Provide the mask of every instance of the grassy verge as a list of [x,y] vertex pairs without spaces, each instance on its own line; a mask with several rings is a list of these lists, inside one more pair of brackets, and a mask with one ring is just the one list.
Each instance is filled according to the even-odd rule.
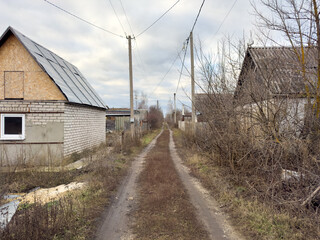
[[[94,152],[89,153],[101,156],[83,169],[59,172],[45,172],[31,171],[4,173],[0,173],[0,193],[19,193],[26,192],[33,188],[38,187],[47,188],[76,181],[88,183],[86,188],[72,192],[61,199],[42,205],[38,203],[22,205],[6,229],[0,233],[0,239],[28,239],[37,240],[44,239],[65,240],[73,239],[78,240],[91,238],[94,236],[101,214],[108,205],[118,186],[123,178],[126,174],[132,160],[139,151],[155,136],[156,132],[151,133],[143,136],[140,144],[140,140],[135,143],[127,143],[128,152],[120,152],[118,148],[114,148],[114,151],[110,153],[107,147],[111,147],[109,143],[105,146],[101,146]],[[120,143],[114,142],[115,146]]]
[[195,215],[195,210],[191,203],[170,157],[168,142],[169,142],[169,133],[167,129],[159,138],[155,147],[147,156],[146,165],[139,178],[139,204],[134,214],[134,219],[133,230],[137,239],[208,239],[207,234],[202,225],[199,224]]
[[293,239],[297,240],[308,239],[319,239],[320,229],[318,225],[312,220],[314,216],[308,216],[307,214],[295,213],[280,208],[278,209],[266,204],[260,203],[253,189],[249,189],[248,185],[242,185],[235,181],[232,175],[213,161],[214,156],[198,151],[195,146],[186,147],[186,142],[182,132],[176,129],[174,135],[175,142],[180,155],[190,169],[193,175],[200,179],[202,183],[218,201],[223,209],[228,213],[234,226],[240,232],[248,239],[260,239],[264,240],[277,239]]

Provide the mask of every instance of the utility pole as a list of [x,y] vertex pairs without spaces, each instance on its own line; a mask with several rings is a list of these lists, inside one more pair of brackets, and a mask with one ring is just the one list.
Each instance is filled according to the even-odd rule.
[[134,138],[135,131],[134,120],[134,114],[133,97],[133,77],[132,60],[132,47],[131,42],[132,38],[130,35],[127,37],[128,41],[129,59],[129,70],[130,88],[130,123],[131,133],[131,137]]
[[159,110],[159,100],[157,100],[157,110]]
[[135,105],[136,111],[138,108],[138,99],[137,92],[135,92]]
[[195,136],[196,128],[196,126],[195,121],[196,123],[195,105],[195,87],[194,70],[194,56],[193,47],[194,49],[193,42],[193,32],[190,32],[190,45],[191,63],[191,92],[192,110],[192,132]]
[[176,93],[174,93],[174,124],[177,124],[177,119],[176,104]]

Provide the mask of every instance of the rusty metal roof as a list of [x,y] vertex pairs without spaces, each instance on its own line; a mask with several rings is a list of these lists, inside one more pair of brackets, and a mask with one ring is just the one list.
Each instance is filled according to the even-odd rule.
[[33,41],[18,31],[10,27],[5,31],[5,32],[0,39],[0,47],[7,38],[8,38],[11,33],[14,34],[40,66],[49,76],[53,80],[57,86],[61,91],[69,102],[81,104],[102,108],[106,108],[106,107],[103,101],[81,73],[78,68],[68,62],[54,53]]

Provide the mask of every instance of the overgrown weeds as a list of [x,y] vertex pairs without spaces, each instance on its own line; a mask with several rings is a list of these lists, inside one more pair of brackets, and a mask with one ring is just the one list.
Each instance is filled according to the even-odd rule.
[[[27,171],[1,173],[0,178],[0,188],[2,194],[27,192],[31,189],[38,187],[46,188],[69,183],[74,181],[87,182],[87,187],[82,190],[78,190],[68,194],[61,199],[52,201],[46,204],[35,203],[21,205],[12,220],[2,232],[0,230],[0,239],[12,240],[19,239],[33,240],[48,239],[60,240],[67,239],[87,239],[94,236],[102,212],[107,207],[121,180],[125,175],[132,159],[134,155],[124,155],[123,153],[114,151],[111,154],[109,148],[117,144],[117,141],[112,141],[103,146],[100,146],[93,151],[86,151],[86,157],[99,156],[87,166],[82,168],[68,171],[54,172]],[[142,144],[130,143],[127,154],[131,148],[136,148]],[[119,136],[113,136],[112,139],[119,139]]]
[[[267,141],[250,143],[246,139],[238,140],[215,150],[204,151],[200,141],[175,130],[174,134],[176,143],[180,148],[180,154],[183,154],[187,164],[192,169],[192,174],[199,178],[218,200],[223,208],[232,216],[234,225],[249,239],[318,239],[320,233],[318,208],[301,206],[302,201],[307,197],[318,184],[313,160],[304,157],[304,147],[300,143],[289,151],[285,145]],[[288,180],[282,179],[282,169],[293,169],[303,174]],[[296,160],[297,155],[301,157],[300,161]],[[312,166],[313,170],[309,171]]]

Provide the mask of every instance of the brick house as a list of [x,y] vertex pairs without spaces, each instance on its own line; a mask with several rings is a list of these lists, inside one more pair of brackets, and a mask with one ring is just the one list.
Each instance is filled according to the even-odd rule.
[[87,148],[93,147],[105,142],[105,104],[76,67],[42,46],[36,43],[14,29],[9,27],[0,38],[0,166],[17,165],[43,165],[48,166],[61,164],[61,160],[75,152],[79,152]]

